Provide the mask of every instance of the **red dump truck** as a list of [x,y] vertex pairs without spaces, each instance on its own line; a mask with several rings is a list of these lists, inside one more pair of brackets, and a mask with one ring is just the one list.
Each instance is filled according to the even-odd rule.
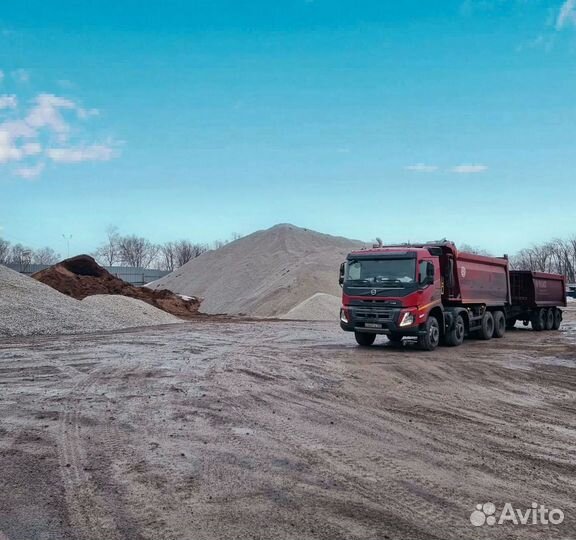
[[340,269],[340,283],[343,289],[340,323],[342,330],[354,332],[357,343],[362,346],[373,345],[377,334],[385,334],[392,342],[399,342],[405,337],[415,337],[421,350],[434,350],[438,345],[459,346],[467,335],[482,339],[501,338],[518,320],[531,325],[534,330],[558,330],[562,321],[561,307],[566,307],[565,278],[560,275],[510,270],[508,257],[498,258],[460,252],[452,242],[442,241],[433,243],[375,247],[350,253]]

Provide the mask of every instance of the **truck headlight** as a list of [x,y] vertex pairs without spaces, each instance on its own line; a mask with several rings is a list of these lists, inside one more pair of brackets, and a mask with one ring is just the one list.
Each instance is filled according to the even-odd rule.
[[409,312],[405,312],[399,324],[400,327],[410,326],[414,323],[415,319],[413,314]]
[[347,315],[346,310],[342,308],[340,311],[340,318],[341,322],[346,323],[350,322],[349,321]]

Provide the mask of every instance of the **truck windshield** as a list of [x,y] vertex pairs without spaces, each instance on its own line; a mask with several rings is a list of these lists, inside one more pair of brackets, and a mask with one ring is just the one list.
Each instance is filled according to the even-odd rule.
[[349,260],[347,265],[346,280],[345,280],[348,285],[364,286],[399,287],[415,283],[416,277],[416,261],[413,257],[409,259],[365,259]]

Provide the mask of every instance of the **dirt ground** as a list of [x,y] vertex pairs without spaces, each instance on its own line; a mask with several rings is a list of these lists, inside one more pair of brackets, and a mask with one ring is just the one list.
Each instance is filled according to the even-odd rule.
[[[373,348],[361,349],[336,324],[293,322],[201,322],[85,336],[0,340],[0,540],[57,539],[387,539],[576,538],[576,315],[573,310],[562,333],[514,330],[501,340],[466,342],[462,347],[423,353],[410,346],[394,347],[383,338]],[[534,502],[563,510],[566,519],[559,525],[470,525],[470,515],[478,503],[493,502],[500,511],[506,502],[525,510]]]

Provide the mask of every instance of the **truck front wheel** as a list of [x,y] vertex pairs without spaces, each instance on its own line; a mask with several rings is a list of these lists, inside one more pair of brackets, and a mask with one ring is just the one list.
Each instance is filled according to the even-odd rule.
[[374,342],[377,334],[359,332],[355,332],[355,338],[359,346],[371,346]]
[[428,351],[433,351],[438,347],[440,340],[440,327],[438,321],[434,316],[430,316],[427,321],[425,325],[426,334],[418,336],[418,345],[420,349]]
[[459,314],[455,319],[453,325],[451,329],[447,331],[444,337],[444,343],[445,345],[453,347],[461,345],[463,343],[465,334],[465,325],[463,317]]

